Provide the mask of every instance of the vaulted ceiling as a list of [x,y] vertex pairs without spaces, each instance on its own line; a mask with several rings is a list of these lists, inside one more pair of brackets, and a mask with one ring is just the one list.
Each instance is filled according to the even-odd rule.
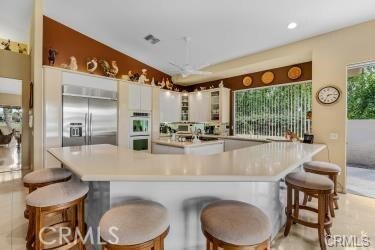
[[0,38],[13,40],[14,41],[25,43],[27,44],[29,40],[30,27],[32,12],[32,0],[0,0]]
[[[198,68],[203,65],[212,65],[300,40],[370,20],[375,19],[375,0],[316,0],[312,1],[290,0],[190,0],[85,0],[44,0],[45,4],[44,14],[76,30],[158,69],[172,75],[178,74],[178,70],[168,62],[172,61],[181,64],[185,64],[185,45],[182,37],[187,36],[191,37],[189,63],[194,67]],[[28,36],[29,26],[25,27],[25,23],[30,20],[32,0],[2,0],[0,11],[0,37],[4,36],[24,41]],[[161,41],[153,45],[143,39],[148,33],[153,35]],[[299,25],[293,30],[287,29],[289,22],[295,22]]]

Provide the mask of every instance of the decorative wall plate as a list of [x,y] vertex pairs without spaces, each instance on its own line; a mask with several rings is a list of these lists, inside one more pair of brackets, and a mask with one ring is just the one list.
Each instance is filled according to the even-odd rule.
[[293,80],[297,79],[301,76],[302,72],[302,69],[300,67],[294,66],[295,67],[291,67],[288,71],[288,77]]
[[243,85],[247,87],[251,85],[253,80],[252,81],[252,77],[251,76],[247,76],[243,78]]
[[261,79],[264,84],[268,84],[272,83],[272,82],[274,79],[274,73],[270,71],[268,71],[264,73],[263,74],[261,78]]

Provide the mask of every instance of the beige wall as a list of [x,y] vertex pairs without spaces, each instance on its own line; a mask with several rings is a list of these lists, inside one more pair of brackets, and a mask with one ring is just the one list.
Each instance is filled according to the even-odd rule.
[[[4,50],[0,50],[0,77],[5,77],[9,78],[22,80],[22,98],[21,105],[23,110],[22,139],[22,168],[29,168],[30,164],[31,153],[32,135],[31,137],[32,132],[28,125],[29,100],[30,84],[30,56],[9,51]],[[0,97],[1,101],[2,99],[4,97]]]
[[22,101],[22,97],[21,95],[11,94],[4,93],[0,93],[0,105],[17,106],[21,106]]

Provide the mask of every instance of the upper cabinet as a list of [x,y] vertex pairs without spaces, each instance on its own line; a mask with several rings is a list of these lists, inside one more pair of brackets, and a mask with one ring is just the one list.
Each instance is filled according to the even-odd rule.
[[216,88],[212,89],[190,93],[189,105],[190,111],[190,121],[195,122],[205,122],[214,121],[222,123],[229,123],[230,115],[230,89],[226,88]]
[[191,93],[189,94],[190,114],[190,121],[195,122],[206,122],[211,120],[210,117],[210,92],[208,91],[196,91],[198,92]]
[[181,111],[180,107],[181,103],[181,94],[177,92],[170,91],[164,90],[160,90],[159,94],[160,102],[160,122],[176,122],[181,120]]
[[129,84],[128,100],[129,106],[129,110],[142,111],[151,111],[152,107],[152,87],[150,86],[138,84],[130,83]]

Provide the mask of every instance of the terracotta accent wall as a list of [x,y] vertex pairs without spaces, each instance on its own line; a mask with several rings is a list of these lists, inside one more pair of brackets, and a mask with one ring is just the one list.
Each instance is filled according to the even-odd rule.
[[[141,73],[141,69],[146,68],[148,71],[148,78],[151,80],[153,76],[156,81],[161,81],[163,78],[171,80],[171,76],[139,61],[114,49],[74,30],[48,17],[44,16],[43,19],[43,65],[48,65],[48,52],[49,48],[55,48],[58,52],[54,66],[59,67],[64,63],[69,63],[69,56],[75,56],[78,63],[78,70],[86,73],[86,60],[90,57],[103,58],[109,62],[113,60],[117,61],[119,69],[118,78],[122,75],[126,75],[130,69],[134,73]],[[100,65],[94,73],[99,75],[103,75]]]
[[[197,84],[186,87],[188,91],[193,91],[202,87],[210,88],[210,86],[218,87],[219,83],[223,80],[224,86],[231,89],[230,100],[230,134],[233,134],[233,109],[234,105],[233,100],[233,91],[238,90],[252,88],[261,87],[284,84],[303,81],[312,80],[312,62],[307,62],[298,64],[286,66],[253,73],[236,76],[215,81]],[[289,69],[294,66],[299,66],[302,70],[302,74],[298,79],[294,80],[290,79],[287,74]],[[269,71],[274,72],[274,79],[272,83],[267,85],[262,83],[261,78],[264,72]],[[253,81],[249,87],[245,87],[242,81],[245,76],[251,76]]]

